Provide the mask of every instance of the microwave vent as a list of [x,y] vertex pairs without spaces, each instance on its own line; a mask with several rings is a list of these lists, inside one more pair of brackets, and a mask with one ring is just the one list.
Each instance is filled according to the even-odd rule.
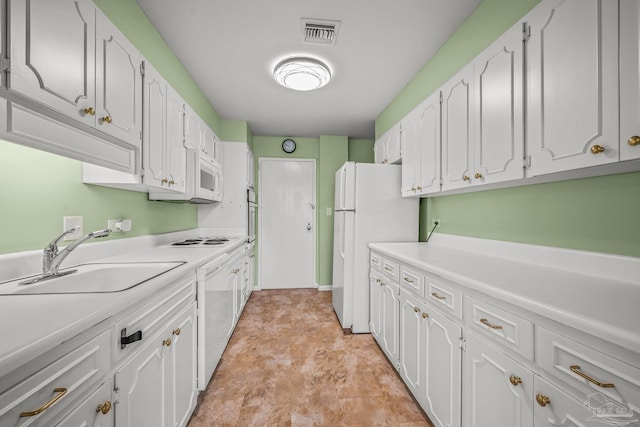
[[318,19],[302,18],[302,38],[303,42],[313,44],[320,44],[335,45],[336,43],[338,32],[340,25],[340,21],[320,20]]

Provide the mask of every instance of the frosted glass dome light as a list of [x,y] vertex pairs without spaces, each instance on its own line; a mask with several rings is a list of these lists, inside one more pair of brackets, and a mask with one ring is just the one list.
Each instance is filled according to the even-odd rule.
[[278,83],[287,88],[300,91],[308,91],[320,88],[327,84],[331,78],[331,74],[327,66],[320,61],[310,58],[290,58],[281,62],[275,67],[273,76]]

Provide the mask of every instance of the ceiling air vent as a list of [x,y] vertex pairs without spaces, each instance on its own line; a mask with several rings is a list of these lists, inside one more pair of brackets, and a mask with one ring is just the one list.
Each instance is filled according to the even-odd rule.
[[340,25],[340,21],[334,21],[303,18],[302,21],[302,38],[305,43],[335,45]]

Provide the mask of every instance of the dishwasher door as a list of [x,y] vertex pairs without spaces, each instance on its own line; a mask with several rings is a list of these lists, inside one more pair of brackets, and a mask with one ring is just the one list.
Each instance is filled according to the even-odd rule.
[[197,295],[198,317],[198,389],[203,391],[209,382],[227,344],[228,338],[227,334],[234,320],[234,299],[233,289],[228,288],[226,269],[227,254],[204,265],[197,270]]

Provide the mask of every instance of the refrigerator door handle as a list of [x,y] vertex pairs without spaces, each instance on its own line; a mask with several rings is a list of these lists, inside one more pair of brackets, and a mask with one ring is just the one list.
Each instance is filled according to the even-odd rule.
[[346,165],[342,168],[341,172],[340,185],[340,209],[345,209],[346,199],[346,193],[345,182],[346,172],[347,170]]
[[345,229],[346,223],[345,219],[346,213],[344,212],[340,212],[340,244],[339,246],[340,250],[340,254],[343,260],[345,257],[345,234],[346,236]]

